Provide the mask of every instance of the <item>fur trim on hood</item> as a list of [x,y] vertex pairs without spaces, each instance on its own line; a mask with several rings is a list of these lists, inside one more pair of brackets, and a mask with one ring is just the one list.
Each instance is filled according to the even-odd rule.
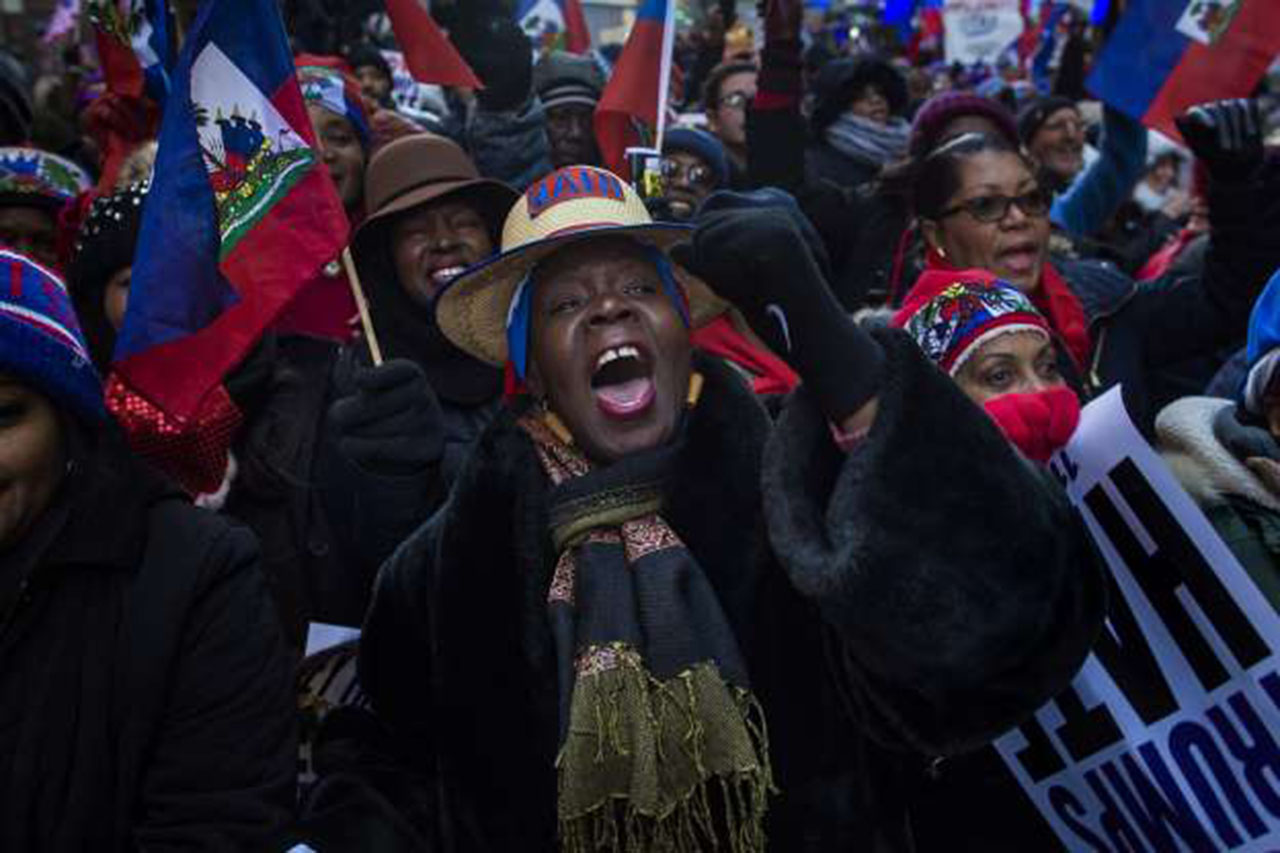
[[1280,512],[1280,497],[1270,491],[1248,467],[1215,437],[1213,422],[1219,412],[1235,404],[1229,400],[1206,397],[1188,397],[1176,401],[1161,411],[1156,420],[1157,449],[1178,480],[1201,507],[1223,502],[1227,496],[1244,497],[1272,511]]

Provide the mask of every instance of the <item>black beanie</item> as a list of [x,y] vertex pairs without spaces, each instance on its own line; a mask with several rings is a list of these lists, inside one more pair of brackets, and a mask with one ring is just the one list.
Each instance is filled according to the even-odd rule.
[[141,222],[142,205],[150,185],[150,180],[129,185],[94,200],[77,236],[73,256],[67,272],[67,284],[76,312],[86,336],[92,358],[100,369],[109,364],[116,334],[107,322],[103,308],[103,293],[110,278],[121,270],[132,265]]
[[376,47],[368,43],[358,43],[351,46],[346,53],[346,58],[348,63],[355,72],[362,67],[372,66],[376,68],[390,80],[393,76],[391,68],[386,58]]
[[1024,145],[1030,144],[1031,139],[1052,114],[1064,108],[1076,109],[1077,105],[1073,99],[1061,96],[1051,95],[1035,100],[1022,109],[1018,116],[1018,129],[1021,140]]

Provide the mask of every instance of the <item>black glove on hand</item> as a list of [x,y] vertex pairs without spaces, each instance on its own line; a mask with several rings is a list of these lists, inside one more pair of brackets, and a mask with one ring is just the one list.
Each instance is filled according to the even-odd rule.
[[1175,119],[1178,129],[1195,156],[1204,162],[1212,180],[1237,183],[1250,179],[1263,161],[1263,125],[1256,102],[1247,98],[1210,102],[1192,107]]
[[440,405],[423,372],[414,362],[404,359],[393,359],[377,367],[359,369],[355,375],[356,392],[337,400],[329,409],[329,421],[338,434],[338,447],[342,454],[361,467],[376,474],[399,476],[415,474],[438,462],[443,452],[443,426]]
[[845,313],[828,288],[818,255],[805,238],[806,227],[820,251],[820,242],[791,199],[780,192],[767,190],[750,193],[717,193],[706,201],[697,219],[692,244],[673,249],[674,259],[739,309],[757,334],[798,372],[826,416],[835,423],[858,411],[878,393],[885,358],[878,344]]

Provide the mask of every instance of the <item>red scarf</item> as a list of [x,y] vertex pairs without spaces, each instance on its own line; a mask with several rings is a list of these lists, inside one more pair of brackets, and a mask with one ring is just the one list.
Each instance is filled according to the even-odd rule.
[[[1090,361],[1091,349],[1087,317],[1080,301],[1070,289],[1066,281],[1049,262],[1042,264],[1039,286],[1034,292],[1027,294],[1036,308],[1043,314],[1053,331],[1059,336],[1078,369],[1085,370]],[[942,270],[957,269],[931,248],[926,255],[927,268]]]
[[1136,276],[1138,283],[1153,280],[1163,275],[1186,247],[1200,233],[1187,228],[1183,228],[1148,259]]
[[754,377],[752,381],[753,390],[757,395],[788,394],[799,383],[799,377],[787,364],[767,350],[752,343],[731,324],[730,313],[726,312],[694,331],[691,337],[694,346],[703,351],[726,359],[744,369]]

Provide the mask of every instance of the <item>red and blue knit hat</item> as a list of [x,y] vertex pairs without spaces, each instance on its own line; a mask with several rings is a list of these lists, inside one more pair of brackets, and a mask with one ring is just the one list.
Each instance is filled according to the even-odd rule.
[[915,339],[926,355],[948,374],[954,376],[983,343],[1004,334],[1032,330],[1051,340],[1049,324],[1023,293],[984,270],[930,270],[923,273],[905,299],[902,308],[893,316],[892,325],[903,329]]
[[64,158],[35,148],[17,147],[0,147],[0,204],[31,205],[57,210],[91,185],[89,177],[79,166]]
[[52,399],[55,404],[70,411],[90,423],[102,420],[105,415],[101,382],[93,366],[66,287],[57,275],[24,256],[11,250],[0,248],[0,372],[14,376]]
[[307,103],[314,104],[347,120],[352,126],[365,150],[369,147],[371,136],[367,112],[357,84],[353,78],[341,68],[330,65],[310,64],[297,64],[297,75],[302,95]]

